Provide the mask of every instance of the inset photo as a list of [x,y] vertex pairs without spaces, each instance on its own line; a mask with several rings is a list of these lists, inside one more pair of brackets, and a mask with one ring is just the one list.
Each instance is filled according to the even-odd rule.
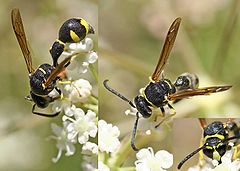
[[239,119],[234,118],[218,119],[191,118],[193,119],[174,119],[173,130],[173,148],[174,162],[173,169],[176,170],[200,171],[205,170],[227,170],[236,171],[240,169],[240,163],[239,159],[240,155],[240,133],[239,126],[240,124]]

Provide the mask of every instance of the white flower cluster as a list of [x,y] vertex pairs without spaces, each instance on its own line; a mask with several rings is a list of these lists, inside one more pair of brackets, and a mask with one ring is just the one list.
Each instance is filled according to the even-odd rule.
[[99,149],[101,152],[112,153],[117,151],[120,145],[120,142],[118,138],[120,134],[120,132],[117,126],[113,126],[112,124],[108,124],[107,122],[103,120],[99,120],[98,124],[99,130],[98,141]]
[[[60,158],[63,152],[66,151],[65,155],[68,156],[75,154],[75,145],[79,144],[82,145],[83,163],[83,167],[87,170],[95,170],[97,167],[97,162],[98,148],[97,144],[96,144],[91,141],[96,141],[98,129],[97,127],[98,115],[98,110],[97,112],[98,104],[97,99],[92,93],[92,85],[88,80],[77,77],[72,77],[68,72],[65,78],[58,82],[58,87],[61,91],[61,97],[53,102],[52,108],[54,112],[60,112],[60,111],[64,114],[62,118],[63,123],[62,127],[57,125],[53,123],[51,128],[54,134],[48,138],[56,140],[57,144],[58,153],[56,157],[51,160],[56,163]],[[77,52],[81,54],[84,58],[82,63],[78,63],[78,56],[73,59],[69,67],[73,72],[78,72],[77,75],[85,73],[89,70],[92,70],[88,66],[93,63],[97,61],[98,57],[96,52],[92,51],[93,46],[93,42],[91,38],[87,38],[82,41],[78,43],[69,44],[64,55],[69,55]],[[56,92],[51,92],[51,97],[55,97],[59,94],[55,91]]]
[[[121,143],[118,138],[120,134],[118,127],[112,125],[103,120],[98,121],[99,130],[98,134],[99,156],[98,167],[99,171],[110,171],[112,167],[113,168],[115,169],[119,167],[122,170],[127,169],[125,170],[147,171],[165,171],[170,168],[173,164],[173,155],[168,152],[164,150],[160,150],[155,155],[151,147],[141,149],[136,155],[137,159],[137,161],[135,161],[135,167],[133,167],[123,168],[121,163],[113,163],[116,161],[126,161],[126,157],[124,152],[121,151],[126,148],[123,141],[122,143]],[[131,148],[129,144],[126,145],[130,148]],[[132,148],[130,152],[134,152]]]

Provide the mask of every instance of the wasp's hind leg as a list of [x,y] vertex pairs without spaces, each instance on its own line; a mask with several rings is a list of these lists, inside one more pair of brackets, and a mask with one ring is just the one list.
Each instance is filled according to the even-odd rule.
[[168,103],[168,105],[167,103],[168,107],[172,110],[172,113],[165,117],[165,112],[164,108],[162,107],[160,107],[160,108],[162,112],[163,117],[164,117],[155,127],[156,128],[157,128],[164,122],[170,118],[176,115],[176,112],[174,108]]

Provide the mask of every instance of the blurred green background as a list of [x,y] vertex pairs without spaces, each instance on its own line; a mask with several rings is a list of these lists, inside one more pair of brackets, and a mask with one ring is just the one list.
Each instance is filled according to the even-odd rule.
[[[220,93],[209,96],[199,97],[195,97],[181,101],[173,106],[177,112],[176,117],[181,118],[185,117],[190,118],[204,117],[217,118],[239,117],[240,111],[239,105],[240,85],[240,73],[238,70],[240,60],[239,56],[240,52],[239,46],[240,28],[239,17],[240,1],[236,0],[208,1],[174,0],[170,1],[160,0],[151,0],[147,1],[141,0],[110,1],[104,0],[100,2],[99,13],[99,49],[101,58],[99,68],[100,80],[109,79],[109,85],[123,94],[131,100],[138,94],[139,89],[145,86],[149,80],[148,78],[152,73],[155,68],[168,29],[175,18],[181,17],[182,21],[168,64],[165,69],[164,76],[173,81],[182,73],[189,72],[197,74],[200,80],[200,87],[219,85],[233,85],[232,89],[227,92]],[[121,131],[121,135],[130,137],[135,118],[132,116],[125,116],[124,111],[130,108],[128,104],[109,92],[100,85],[100,117],[118,126]],[[155,145],[154,150],[166,149],[172,151],[172,147],[177,142],[172,140],[171,132],[165,129],[161,131],[164,137],[154,138],[149,138],[148,142],[145,142],[144,147]],[[196,147],[190,141],[179,147],[191,146],[193,150]],[[181,132],[182,137],[189,135]],[[191,125],[198,128],[198,124]],[[175,153],[182,153],[182,151],[178,151]],[[183,127],[189,128],[183,124]]]
[[9,0],[5,1],[1,0],[0,13],[1,22],[0,31],[1,37],[0,44],[1,58],[0,67],[1,87],[0,92],[1,96],[0,105],[0,118],[1,122],[0,127],[0,170],[29,171],[37,170],[41,171],[50,170],[65,170],[81,170],[81,149],[77,146],[76,154],[71,157],[65,157],[64,152],[58,164],[52,163],[51,159],[57,155],[56,142],[52,140],[48,141],[45,139],[52,134],[50,123],[54,122],[61,125],[61,117],[50,119],[32,115],[31,110],[32,104],[23,99],[29,92],[29,83],[27,70],[23,57],[12,28],[10,15],[13,8],[19,8],[21,13],[25,30],[32,53],[33,63],[35,67],[43,63],[51,63],[51,58],[49,52],[49,48],[58,36],[58,30],[63,22],[68,19],[74,17],[83,17],[97,29],[98,9],[96,1],[76,0],[71,0],[67,1],[61,0],[55,0],[51,1],[47,0],[38,1],[24,0],[19,1],[13,0]]

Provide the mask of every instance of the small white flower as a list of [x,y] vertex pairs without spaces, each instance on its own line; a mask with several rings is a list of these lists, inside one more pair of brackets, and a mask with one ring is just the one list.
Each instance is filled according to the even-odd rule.
[[58,151],[57,157],[51,159],[55,164],[60,158],[62,154],[63,149],[64,150],[66,151],[65,155],[68,156],[73,155],[75,152],[75,148],[73,144],[75,142],[69,140],[67,137],[67,133],[66,128],[68,124],[67,122],[64,122],[64,127],[61,127],[53,123],[51,124],[52,130],[55,135],[50,136],[49,139],[55,139],[57,142],[56,147],[57,145]]
[[97,120],[96,113],[92,112],[94,111],[88,110],[86,116],[83,110],[79,108],[76,108],[74,112],[75,121],[73,118],[72,118],[65,116],[62,117],[63,121],[64,121],[68,120],[72,122],[67,126],[68,135],[68,139],[73,140],[78,136],[78,142],[81,144],[83,144],[87,142],[89,138],[89,136],[91,137],[95,137],[97,133],[97,128],[96,124]]
[[104,151],[108,153],[111,152],[116,152],[116,151],[119,147],[120,146],[120,142],[118,138],[120,134],[118,127],[114,126],[112,126],[112,124],[105,123],[107,122],[103,120],[100,120],[98,123],[99,129],[98,142],[99,146],[99,150],[102,152],[104,152]]
[[67,86],[65,90],[68,91],[68,96],[69,100],[73,102],[73,103],[82,102],[86,102],[86,101],[91,94],[92,88],[92,87],[88,80],[82,79],[78,79],[80,80],[73,81],[71,84],[71,86]]
[[146,149],[146,148],[141,149],[136,155],[136,156],[138,160],[136,161],[135,162],[136,167],[136,171],[164,171],[169,168],[173,165],[173,155],[168,152],[164,150],[161,150],[159,151],[154,155],[153,149],[150,147]]
[[97,144],[91,142],[87,142],[83,145],[82,150],[82,154],[88,154],[88,155],[92,153],[93,154],[97,155],[98,153],[98,148]]
[[[126,110],[125,113],[127,115],[132,115],[136,116],[136,113],[139,111],[135,108],[131,107],[131,108]],[[143,117],[142,116],[141,113],[139,116]]]
[[72,43],[68,44],[67,50],[74,52],[88,52],[93,49],[93,40],[90,38],[85,38],[85,39],[77,43]]
[[64,113],[69,113],[66,111],[70,110],[71,106],[71,102],[68,100],[62,99],[58,99],[60,100],[55,100],[53,103],[52,108],[53,112],[57,112],[64,111]]
[[98,164],[98,170],[101,171],[110,171],[110,168],[101,161],[99,161]]
[[98,57],[97,53],[93,51],[91,52],[86,55],[87,59],[87,62],[90,64],[95,63],[97,61]]

